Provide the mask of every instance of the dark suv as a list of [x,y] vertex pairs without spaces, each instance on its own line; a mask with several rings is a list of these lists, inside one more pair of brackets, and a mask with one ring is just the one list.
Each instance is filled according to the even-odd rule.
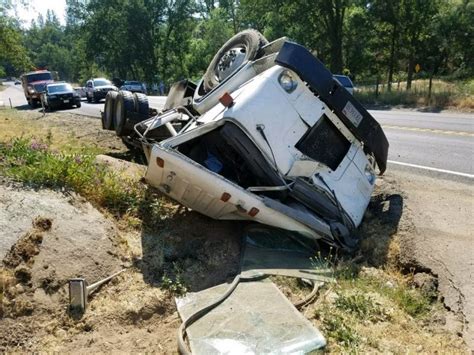
[[43,93],[41,98],[46,109],[56,109],[62,107],[71,107],[74,105],[79,108],[81,105],[81,99],[78,93],[74,90],[70,84],[64,83],[53,83],[47,85]]
[[87,81],[85,88],[87,101],[90,102],[95,101],[93,102],[98,102],[106,96],[109,91],[118,91],[117,87],[113,85],[110,81],[104,78],[95,78]]

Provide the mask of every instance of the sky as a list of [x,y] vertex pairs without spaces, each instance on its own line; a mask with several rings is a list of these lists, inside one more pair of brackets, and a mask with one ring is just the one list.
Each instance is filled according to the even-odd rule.
[[29,27],[31,20],[36,19],[40,13],[45,16],[48,9],[50,9],[54,11],[59,20],[62,25],[65,25],[65,14],[66,0],[28,0],[29,5],[25,6],[21,5],[21,1],[16,0],[17,6],[17,15],[19,19],[23,21],[25,27]]

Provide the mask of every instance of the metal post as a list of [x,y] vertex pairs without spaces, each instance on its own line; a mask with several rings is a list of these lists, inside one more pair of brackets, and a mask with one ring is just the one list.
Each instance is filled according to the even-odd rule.
[[13,108],[12,105],[11,98],[9,98],[10,108],[12,109]]

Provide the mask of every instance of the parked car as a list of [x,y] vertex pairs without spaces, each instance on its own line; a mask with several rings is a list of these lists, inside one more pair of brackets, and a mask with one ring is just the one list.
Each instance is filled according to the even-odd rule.
[[118,91],[117,87],[113,85],[110,81],[104,78],[95,78],[87,81],[85,88],[87,101],[92,103],[92,101],[97,102],[105,98],[105,97],[109,91]]
[[123,85],[120,88],[120,90],[125,90],[129,91],[133,93],[137,92],[138,93],[146,93],[145,87],[144,84],[138,81],[124,81]]
[[343,86],[349,93],[353,95],[354,91],[354,86],[352,81],[348,76],[342,75],[335,75],[332,77],[337,80],[339,84]]
[[21,80],[26,100],[33,109],[40,101],[41,97],[41,93],[45,90],[45,86],[50,83],[54,82],[52,73],[46,70],[37,71],[26,73],[21,76]]
[[66,107],[71,108],[72,106],[81,107],[81,99],[78,93],[74,90],[70,84],[66,83],[54,83],[46,85],[45,90],[42,94],[41,99],[45,108],[50,110],[57,109],[62,107]]
[[382,175],[387,166],[388,142],[381,127],[362,105],[337,81],[325,66],[304,47],[282,38],[270,43],[257,31],[246,30],[231,38],[215,55],[203,77],[197,85],[186,80],[173,84],[162,112],[153,117],[140,120],[132,94],[125,91],[108,97],[103,118],[103,126],[116,132],[128,144],[134,143],[143,149],[149,163],[144,180],[171,198],[192,209],[215,219],[249,220],[296,232],[304,239],[322,240],[332,245],[353,251],[357,244],[357,228],[360,224],[374,188],[377,168]]
[[85,98],[86,96],[86,92],[85,87],[75,87],[73,88],[81,98]]
[[21,83],[21,81],[17,79],[14,81],[14,85],[20,85]]

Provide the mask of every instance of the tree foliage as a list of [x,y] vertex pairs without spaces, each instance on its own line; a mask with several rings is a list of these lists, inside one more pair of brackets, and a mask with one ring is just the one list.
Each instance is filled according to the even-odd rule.
[[438,74],[466,77],[474,75],[474,3],[470,0],[221,0],[66,0],[66,25],[62,25],[54,13],[48,12],[44,19],[41,15],[25,29],[8,14],[13,1],[3,0],[0,10],[0,65],[4,72],[19,72],[35,67],[46,67],[57,72],[62,80],[83,81],[96,75],[142,80],[148,83],[163,81],[168,85],[181,78],[199,79],[217,50],[232,35],[246,28],[254,28],[260,31],[271,41],[284,35],[306,46],[336,73],[345,72],[361,80],[371,78],[392,82],[403,76],[410,84],[417,64],[429,75]]

